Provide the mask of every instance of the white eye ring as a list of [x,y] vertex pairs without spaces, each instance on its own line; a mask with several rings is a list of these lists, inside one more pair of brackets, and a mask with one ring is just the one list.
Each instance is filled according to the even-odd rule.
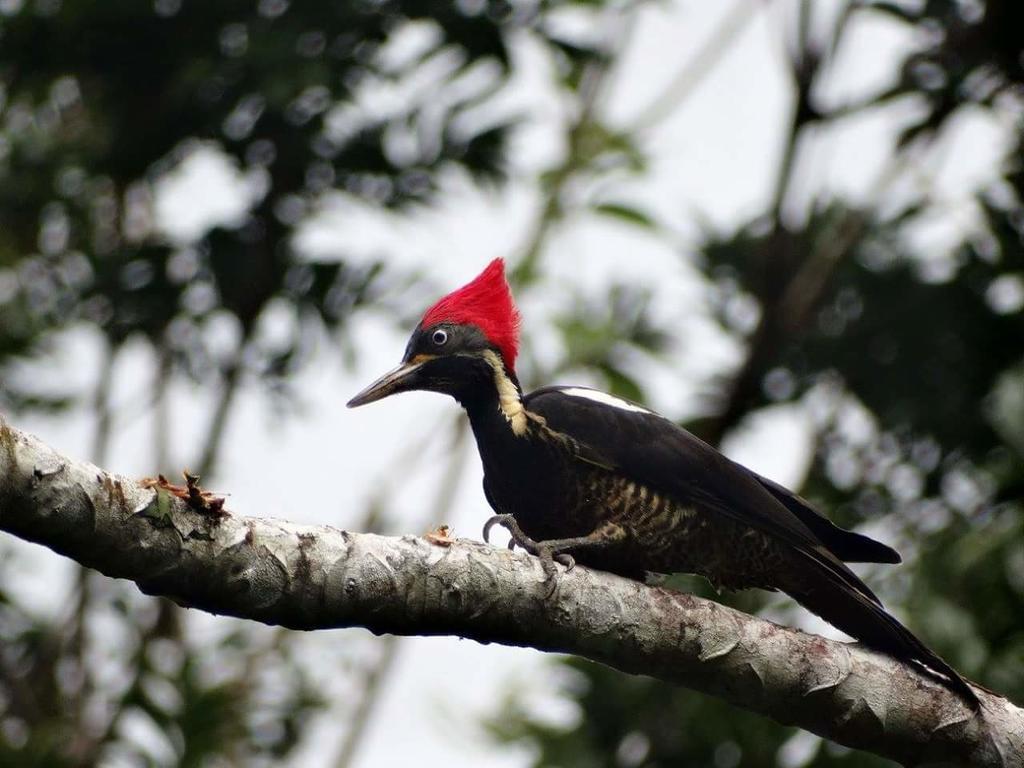
[[447,342],[449,337],[447,332],[442,329],[437,329],[432,333],[431,340],[437,346],[443,346]]

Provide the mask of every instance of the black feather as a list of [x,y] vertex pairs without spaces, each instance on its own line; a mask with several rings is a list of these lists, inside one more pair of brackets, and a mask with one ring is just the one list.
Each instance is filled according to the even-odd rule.
[[[528,409],[544,418],[550,428],[574,438],[594,462],[619,469],[634,479],[685,502],[691,499],[718,508],[722,514],[778,537],[803,550],[827,550],[830,560],[861,562],[900,562],[899,554],[882,543],[834,525],[796,495],[723,456],[716,449],[664,417],[645,410],[627,410],[585,398],[566,394],[563,387],[547,387],[528,394],[523,401]],[[867,590],[852,572],[840,565],[840,569]]]
[[901,563],[902,559],[898,552],[889,546],[861,534],[841,528],[826,518],[806,500],[777,483],[751,471],[752,475],[779,501],[783,504],[795,515],[840,559],[846,562],[883,563],[894,564]]
[[772,576],[772,588],[781,589],[828,622],[866,644],[939,674],[973,708],[980,706],[976,695],[961,677],[884,609],[878,598],[842,561],[899,563],[899,554],[886,545],[833,524],[797,495],[725,457],[714,448],[666,418],[624,402],[622,407],[566,392],[566,388],[546,387],[523,397],[527,409],[541,418],[547,429],[568,439],[584,462],[601,466],[659,493],[666,494],[682,506],[709,511],[746,528],[762,532],[791,548],[784,567]]

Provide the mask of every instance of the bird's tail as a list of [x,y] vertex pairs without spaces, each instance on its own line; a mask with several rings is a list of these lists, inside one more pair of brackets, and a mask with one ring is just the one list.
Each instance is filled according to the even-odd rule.
[[[856,586],[862,582],[850,572],[839,574],[826,569],[814,568],[818,572],[813,579],[803,579],[797,588],[786,591],[802,605],[842,631],[868,646],[904,661],[912,662],[930,672],[948,688],[962,698],[972,710],[980,709],[980,700],[968,682],[946,662],[926,646],[908,629],[886,611],[865,586],[863,592]],[[829,571],[822,575],[821,570]]]

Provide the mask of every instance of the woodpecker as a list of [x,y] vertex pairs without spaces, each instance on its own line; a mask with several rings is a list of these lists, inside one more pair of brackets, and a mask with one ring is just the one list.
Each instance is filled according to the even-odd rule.
[[524,395],[515,371],[520,322],[501,259],[495,259],[472,281],[429,307],[409,340],[401,364],[355,396],[347,405],[354,408],[404,391],[423,390],[451,395],[467,412],[484,468],[484,495],[495,513],[484,526],[484,540],[496,523],[508,529],[513,543],[538,557],[553,585],[558,561],[570,569],[577,563],[642,581],[650,574],[693,573],[707,578],[716,588],[781,590],[814,613],[862,643],[929,671],[974,709],[980,707],[977,695],[962,677],[884,609],[879,599],[845,562],[899,563],[900,554],[881,542],[834,525],[801,497],[731,460],[673,422],[640,405],[591,388],[550,385]]

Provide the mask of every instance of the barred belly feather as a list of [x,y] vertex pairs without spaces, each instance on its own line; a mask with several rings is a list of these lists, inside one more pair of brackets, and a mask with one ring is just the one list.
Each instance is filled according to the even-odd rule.
[[662,573],[694,573],[705,577],[718,588],[739,589],[754,587],[773,589],[772,578],[787,555],[778,541],[756,529],[738,524],[713,511],[682,503],[622,476],[596,468],[577,474],[575,486],[564,501],[571,527],[558,535],[586,535],[606,522],[617,523],[626,535],[606,549],[580,552],[577,558],[582,564],[628,575],[645,572]]

